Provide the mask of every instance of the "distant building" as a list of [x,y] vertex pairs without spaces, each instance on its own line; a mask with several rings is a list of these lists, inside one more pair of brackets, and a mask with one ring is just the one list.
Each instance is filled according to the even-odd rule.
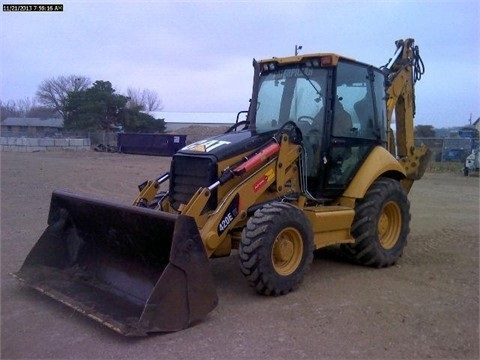
[[479,132],[480,134],[480,116],[473,124],[473,125]]
[[[166,127],[165,132],[173,132],[181,128],[188,127],[192,125],[203,125],[211,127],[230,126],[236,122],[237,118],[237,113],[223,112],[149,112],[149,114],[156,119],[164,119]],[[20,118],[10,117],[1,122],[1,130],[2,136],[13,136],[42,137],[53,136],[63,130],[63,119],[59,118],[44,119],[36,118]],[[240,114],[239,121],[246,120],[246,113]]]
[[15,136],[38,137],[42,137],[53,136],[63,130],[63,119],[59,118],[42,119],[38,118],[22,118],[8,117],[0,123],[1,136]]
[[[223,112],[152,112],[148,113],[156,119],[164,119],[166,127],[166,132],[171,132],[192,125],[203,125],[212,127],[221,126],[229,126],[235,124],[237,117],[237,113]],[[241,114],[239,121],[245,120],[245,114]]]

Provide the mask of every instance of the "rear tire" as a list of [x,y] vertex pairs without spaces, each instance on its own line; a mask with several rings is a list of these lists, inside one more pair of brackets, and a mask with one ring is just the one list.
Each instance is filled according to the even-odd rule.
[[251,286],[255,288],[258,293],[266,295],[283,295],[297,288],[302,281],[313,259],[313,233],[309,221],[301,210],[288,203],[273,203],[266,205],[255,212],[248,222],[243,232],[239,248],[240,266],[242,272]]
[[342,249],[357,262],[363,265],[378,267],[392,266],[400,258],[407,243],[407,237],[409,232],[410,212],[410,204],[406,194],[398,181],[388,178],[379,178],[366,193],[365,197],[357,202],[355,216],[352,227],[351,232],[356,241],[352,244],[343,245]]

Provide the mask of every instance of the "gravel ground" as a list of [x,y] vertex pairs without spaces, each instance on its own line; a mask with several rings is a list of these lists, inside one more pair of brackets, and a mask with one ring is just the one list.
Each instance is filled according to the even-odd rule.
[[8,274],[17,271],[45,227],[52,189],[61,188],[84,194],[97,196],[128,204],[136,195],[137,185],[168,170],[169,158],[88,152],[1,153],[1,359],[242,359],[453,359],[479,359],[479,179],[458,174],[429,173],[414,185],[410,195],[412,218],[409,242],[404,255],[395,267],[380,270],[354,265],[344,261],[335,247],[316,252],[314,262],[301,287],[287,296],[271,298],[257,295],[248,286],[239,269],[237,255],[211,261],[220,301],[219,306],[202,322],[184,331],[166,334],[157,334],[138,339],[126,338],[19,283]]

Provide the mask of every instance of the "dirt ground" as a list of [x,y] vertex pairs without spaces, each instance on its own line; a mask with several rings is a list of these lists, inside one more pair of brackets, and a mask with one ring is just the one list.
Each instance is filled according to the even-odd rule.
[[169,158],[89,152],[39,152],[35,153],[1,153],[1,359],[33,358],[56,359],[281,359],[452,359],[479,359],[479,178],[465,177],[460,174],[429,173],[414,185],[411,195],[411,231],[405,253],[397,265],[386,269],[375,269],[354,265],[344,261],[335,248],[318,251],[303,284],[297,291],[285,296],[272,298],[257,295],[247,284],[239,269],[237,256],[211,260],[220,302],[218,307],[202,322],[184,331],[166,334],[157,334],[142,338],[126,338],[35,291],[22,285],[8,274],[18,269],[45,227],[51,193],[54,188],[61,188],[84,194],[111,199],[127,204],[137,195],[137,185],[168,170]]

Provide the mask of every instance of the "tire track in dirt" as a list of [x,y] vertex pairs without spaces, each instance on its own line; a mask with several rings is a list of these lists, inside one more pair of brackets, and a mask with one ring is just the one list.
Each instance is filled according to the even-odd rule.
[[[131,203],[138,194],[138,185],[149,179],[155,179],[169,168],[170,158],[164,158],[149,156],[117,154],[109,154],[103,157],[97,154],[79,159],[75,165],[77,169],[75,181],[68,190],[88,196],[97,197],[127,204]],[[111,169],[108,172],[104,169]]]
[[121,181],[117,181],[110,183],[98,178],[90,178],[84,182],[79,186],[75,186],[75,191],[83,194],[84,195],[106,199],[113,201],[124,202],[129,200],[131,201],[137,193],[136,188],[132,187],[129,182]]
[[472,235],[468,233],[463,229],[451,226],[446,228],[437,229],[427,234],[423,233],[419,234],[410,235],[408,241],[408,245],[405,249],[402,261],[405,264],[416,264],[420,263],[441,264],[455,261],[454,256],[448,256],[448,254],[452,252],[451,248],[453,242],[457,242],[459,246],[466,241],[462,239],[471,237]]

